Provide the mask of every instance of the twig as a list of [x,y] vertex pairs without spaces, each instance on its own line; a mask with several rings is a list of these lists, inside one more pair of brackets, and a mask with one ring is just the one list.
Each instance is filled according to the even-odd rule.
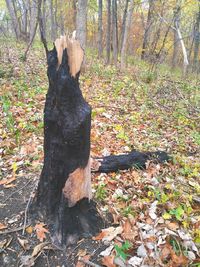
[[[23,229],[23,226],[9,230],[0,232],[0,236],[2,234],[8,234],[19,231]],[[28,224],[27,227],[29,226]]]
[[102,266],[94,263],[88,260],[86,260],[82,258],[80,258],[79,261],[88,265],[92,267],[102,267]]
[[1,203],[3,204],[11,197],[16,193],[17,193],[24,188],[31,182],[32,182],[31,178],[26,184],[12,193]]
[[34,191],[32,191],[27,204],[26,207],[25,212],[24,223],[23,228],[22,235],[24,235],[26,227],[27,219],[27,215],[30,204],[33,197],[33,193],[38,185],[38,184],[37,182],[33,190]]

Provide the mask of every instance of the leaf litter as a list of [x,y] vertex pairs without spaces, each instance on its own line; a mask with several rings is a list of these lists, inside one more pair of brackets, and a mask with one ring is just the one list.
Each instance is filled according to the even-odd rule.
[[[81,87],[86,98],[93,108],[93,114],[91,140],[91,155],[95,156],[125,153],[135,149],[142,151],[159,149],[168,151],[173,157],[173,161],[162,166],[148,162],[146,171],[134,169],[111,174],[93,174],[93,191],[102,211],[111,212],[114,218],[114,225],[104,230],[100,234],[93,238],[95,242],[103,243],[107,246],[98,253],[103,255],[94,259],[107,266],[120,266],[120,264],[135,266],[182,266],[188,266],[199,262],[200,226],[199,194],[200,174],[198,127],[199,123],[196,119],[196,113],[193,118],[189,109],[182,109],[183,100],[178,97],[178,91],[182,90],[185,98],[189,97],[190,90],[197,87],[195,82],[185,81],[183,90],[181,82],[172,85],[171,81],[165,81],[165,76],[161,73],[155,81],[147,85],[142,81],[141,76],[146,70],[142,69],[137,73],[139,82],[135,81],[130,69],[125,74],[114,71],[112,66],[102,68],[105,72],[99,73],[95,68],[95,64],[102,66],[100,62],[96,62],[81,77]],[[7,80],[1,79],[0,134],[1,138],[0,179],[0,186],[4,193],[2,199],[6,196],[5,190],[10,193],[15,193],[24,177],[38,177],[41,170],[43,157],[42,145],[43,141],[42,118],[47,82],[43,56],[35,51],[25,64],[19,61],[17,51],[13,50],[13,61],[17,70],[14,76]],[[23,250],[31,243],[28,238],[33,239],[36,232],[36,238],[43,244],[47,238],[48,231],[42,222],[36,228],[32,225],[26,228],[27,237],[17,237],[18,242]],[[123,252],[128,255],[126,261],[117,256],[115,245],[122,249],[127,240],[133,246],[127,251]],[[31,255],[23,255],[21,259],[24,266],[33,266],[36,262]],[[7,226],[6,222],[15,217],[11,213],[8,219],[2,218],[0,232],[5,231]],[[0,242],[4,250],[15,242],[7,242],[11,239],[4,239]],[[21,217],[11,223],[12,227],[19,226]],[[40,254],[45,246],[41,245],[35,258]],[[168,108],[167,112],[160,104],[164,102]],[[10,197],[11,202],[14,207],[17,200]],[[168,90],[168,102],[164,101],[166,97],[166,85]],[[118,91],[118,82],[125,85]],[[21,194],[16,193],[16,197],[22,197],[24,190]]]

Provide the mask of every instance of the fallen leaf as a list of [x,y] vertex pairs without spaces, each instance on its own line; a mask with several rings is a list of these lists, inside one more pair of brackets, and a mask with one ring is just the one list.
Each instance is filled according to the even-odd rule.
[[21,245],[24,250],[29,250],[30,248],[30,244],[29,246],[28,240],[24,239],[20,239],[19,237],[17,238],[20,245]]
[[109,256],[110,255],[114,247],[113,245],[110,246],[105,249],[105,250],[100,253],[100,256],[104,256],[102,257]]
[[35,225],[34,229],[36,232],[37,237],[42,243],[43,241],[46,237],[46,233],[50,233],[49,232],[44,226],[46,225],[43,223],[39,223]]
[[6,229],[7,227],[5,224],[1,223],[0,224],[0,230]]
[[123,233],[122,235],[125,240],[129,240],[131,241],[135,240],[135,238],[138,234],[136,229],[134,229],[134,225],[133,227],[129,219],[127,219],[124,224],[123,227]]
[[45,242],[41,243],[35,246],[34,248],[31,256],[34,257],[35,257],[41,252],[42,252],[43,249],[47,246],[48,246],[49,243],[48,242]]
[[15,176],[12,177],[8,179],[4,179],[0,180],[0,185],[7,185],[14,181],[15,180],[16,180]]
[[167,226],[170,230],[174,230],[173,231],[178,229],[179,227],[179,225],[178,224],[174,222],[169,222],[171,223],[167,224]]
[[143,260],[144,259],[136,256],[133,257],[131,257],[128,262],[129,264],[135,267],[136,266],[140,266]]
[[110,227],[102,230],[102,232],[97,236],[92,239],[96,240],[109,241],[112,241],[115,237],[123,232],[123,228],[120,226],[115,228],[114,227]]
[[21,256],[20,259],[20,263],[21,263],[20,267],[30,267],[34,266],[35,262],[34,263],[34,258],[32,256],[28,255],[24,256]]
[[[75,267],[85,267],[86,265],[87,264],[83,262],[86,261],[88,261],[89,260],[91,256],[90,255],[86,255],[83,257],[81,257],[81,259],[79,259]],[[80,260],[82,259],[83,261]]]
[[116,265],[114,263],[114,256],[105,256],[102,260],[102,264],[107,267],[116,267]]
[[8,239],[4,239],[4,240],[0,242],[0,249],[6,249],[10,244],[13,238],[12,237]]
[[33,228],[34,227],[30,226],[26,228],[26,232],[29,234],[31,234],[33,232]]

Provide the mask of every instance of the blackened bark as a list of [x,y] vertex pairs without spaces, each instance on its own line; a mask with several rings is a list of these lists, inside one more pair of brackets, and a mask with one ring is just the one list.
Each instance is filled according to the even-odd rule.
[[90,151],[91,108],[84,99],[81,92],[78,79],[79,73],[74,77],[70,75],[70,69],[66,48],[63,52],[62,61],[59,67],[56,47],[52,51],[48,52],[48,70],[49,88],[46,99],[44,114],[44,164],[37,191],[32,208],[32,212],[38,211],[47,222],[53,240],[55,244],[69,245],[75,243],[80,238],[86,235],[93,235],[97,232],[102,221],[97,212],[94,203],[89,200],[91,191],[90,184],[90,164],[89,166]]
[[103,173],[115,172],[119,170],[125,170],[134,167],[141,169],[145,169],[146,167],[147,161],[151,160],[152,161],[157,163],[161,163],[169,160],[169,157],[166,152],[162,151],[152,152],[143,152],[133,151],[128,154],[118,155],[112,155],[101,158],[97,158],[93,160],[96,161],[100,164],[94,164],[94,165],[98,166],[91,171],[96,172],[105,172]]

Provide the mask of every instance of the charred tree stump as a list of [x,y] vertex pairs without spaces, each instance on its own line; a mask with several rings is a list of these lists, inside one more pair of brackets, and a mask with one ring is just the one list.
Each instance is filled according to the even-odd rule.
[[35,198],[32,207],[32,211],[37,211],[48,224],[53,241],[59,245],[69,245],[75,243],[80,238],[87,235],[93,235],[100,229],[102,221],[95,207],[95,203],[91,201],[91,186],[90,151],[91,108],[83,97],[79,85],[79,74],[81,65],[83,58],[83,52],[78,41],[62,37],[56,40],[54,49],[47,53],[49,87],[46,99],[44,114],[44,164]]

